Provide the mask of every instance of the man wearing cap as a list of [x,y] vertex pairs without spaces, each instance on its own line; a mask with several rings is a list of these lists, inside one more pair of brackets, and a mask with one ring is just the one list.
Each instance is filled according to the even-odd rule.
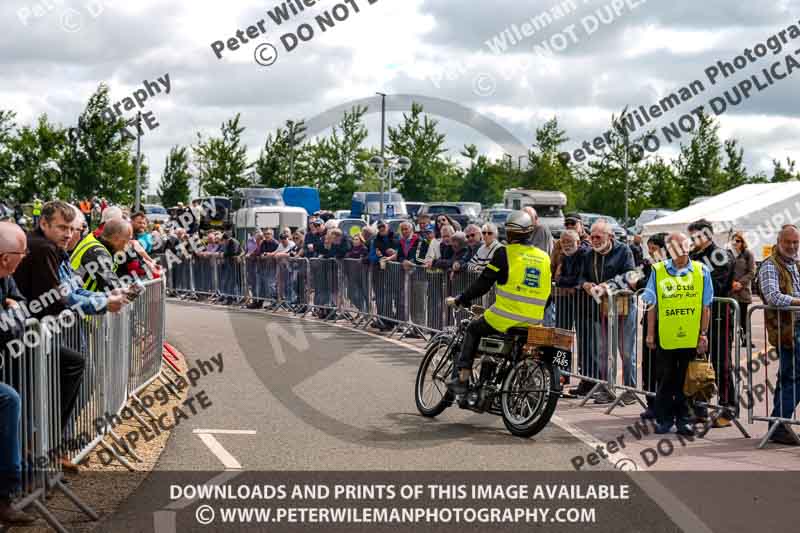
[[[584,228],[582,218],[579,213],[568,213],[565,217],[565,230],[572,230],[576,232],[579,238],[577,244],[578,248],[591,248],[591,242]],[[551,255],[551,271],[555,273],[558,267],[561,263],[561,258],[563,253],[561,240],[556,240],[553,247],[553,251]]]

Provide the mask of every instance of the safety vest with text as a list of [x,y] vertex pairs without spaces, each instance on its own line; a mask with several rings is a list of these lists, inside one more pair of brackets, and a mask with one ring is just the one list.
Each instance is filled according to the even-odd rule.
[[657,300],[659,343],[662,349],[672,350],[677,349],[696,348],[700,331],[703,306],[704,277],[702,262],[692,261],[692,271],[682,276],[675,276],[669,273],[664,262],[654,264]]
[[[83,257],[89,250],[100,247],[106,250],[113,260],[114,254],[110,251],[90,232],[77,245],[70,258],[70,263],[73,269],[77,272],[82,273],[84,283],[83,287],[90,291],[96,292],[98,284],[94,275],[87,269],[81,272],[82,261]],[[107,265],[98,265],[99,269]]]
[[41,214],[42,206],[42,202],[38,200],[37,200],[33,202],[32,213],[35,216],[40,216]]
[[545,252],[533,246],[518,244],[511,244],[505,247],[508,261],[508,278],[505,284],[496,284],[496,301],[484,314],[486,322],[498,331],[505,332],[510,328],[538,325],[543,322],[545,306],[551,290],[550,258]]

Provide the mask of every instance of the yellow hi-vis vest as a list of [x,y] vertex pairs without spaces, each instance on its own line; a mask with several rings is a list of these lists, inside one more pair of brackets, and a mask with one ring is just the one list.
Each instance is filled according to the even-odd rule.
[[41,201],[37,200],[33,202],[32,213],[35,216],[40,216],[41,214],[42,205],[43,205]]
[[[114,255],[111,251],[109,251],[91,232],[80,241],[74,250],[70,258],[70,264],[77,273],[82,265],[82,259],[86,252],[97,247],[101,247],[105,249],[113,259]],[[96,292],[97,288],[97,281],[92,273],[87,270],[83,272],[84,288],[90,291]],[[100,264],[100,268],[107,266]]]
[[[510,328],[542,324],[544,316],[545,306],[551,290],[550,258],[545,252],[533,246],[518,244],[506,245],[509,270],[507,283],[496,285],[496,301],[484,314],[487,323],[498,331],[505,332]],[[488,268],[493,269],[497,268],[490,264]]]
[[667,270],[664,262],[654,264],[657,300],[659,344],[664,349],[668,350],[690,348],[695,348],[698,342],[703,308],[703,299],[704,279],[702,262],[692,261],[692,271],[687,273],[683,276],[673,276]]

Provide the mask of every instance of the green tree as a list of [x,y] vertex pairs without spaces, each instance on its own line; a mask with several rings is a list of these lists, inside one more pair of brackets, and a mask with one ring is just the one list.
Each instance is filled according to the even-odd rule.
[[679,156],[675,163],[676,171],[680,188],[680,205],[685,206],[694,198],[714,193],[714,186],[721,183],[720,175],[722,171],[721,164],[721,142],[719,136],[719,124],[705,112],[701,112],[698,128],[694,132],[691,140],[688,145],[681,144]]
[[274,134],[270,133],[267,137],[264,145],[254,165],[254,169],[260,185],[271,188],[280,188],[288,185],[289,167],[289,149],[288,138],[285,130],[281,127],[278,127]]
[[560,127],[555,116],[536,129],[535,136],[535,141],[528,153],[528,169],[522,173],[518,183],[508,183],[509,187],[518,185],[528,189],[561,191],[567,195],[568,201],[574,206],[575,195],[573,194],[575,187],[575,181],[572,168],[563,160],[559,158],[560,146],[569,141],[565,131]]
[[773,173],[772,182],[783,182],[796,180],[800,179],[800,175],[795,171],[796,161],[788,157],[787,156],[785,169],[781,162],[777,160],[773,160]]
[[175,206],[179,202],[188,203],[190,194],[189,182],[191,177],[189,172],[188,163],[188,152],[186,147],[173,146],[165,160],[165,167],[161,179],[158,194],[163,206],[168,207]]
[[46,115],[41,115],[34,126],[24,126],[17,131],[17,135],[9,139],[8,146],[11,157],[13,197],[18,201],[28,201],[35,193],[45,198],[56,196],[69,199],[71,190],[64,182],[59,162],[61,160],[65,141],[65,131],[49,123]]
[[642,169],[643,174],[642,178],[646,185],[648,192],[645,196],[634,200],[633,216],[637,216],[644,208],[659,208],[672,209],[680,207],[679,192],[677,186],[675,173],[671,166],[662,158],[657,156]]
[[713,194],[718,194],[737,187],[751,182],[746,169],[743,163],[743,149],[739,147],[737,140],[733,139],[725,140],[723,149],[726,156],[726,163],[719,175],[720,179],[712,188]]
[[312,178],[318,185],[323,204],[332,208],[345,208],[349,206],[354,192],[363,184],[363,176],[371,172],[367,162],[372,154],[362,145],[368,136],[368,131],[363,122],[363,118],[367,111],[366,107],[358,106],[345,113],[341,121],[333,127],[330,137],[319,141],[314,149],[310,150],[309,155],[314,161],[309,165],[315,174]]
[[447,183],[451,178],[454,171],[452,163],[447,161],[441,156],[448,151],[445,147],[445,134],[438,132],[438,122],[423,113],[423,106],[413,102],[410,114],[404,113],[402,122],[398,127],[388,127],[388,151],[395,157],[406,156],[412,161],[412,166],[399,181],[398,188],[407,200],[421,201],[433,199],[432,196],[441,196],[445,191]]
[[245,175],[252,165],[248,165],[246,153],[247,149],[240,139],[246,127],[240,125],[240,116],[238,112],[234,118],[228,120],[221,125],[221,136],[204,139],[202,134],[198,133],[197,144],[192,147],[199,178],[201,191],[213,196],[230,196],[235,189],[250,186],[250,179]]
[[[78,126],[67,135],[66,145],[60,165],[64,185],[62,189],[71,191],[76,197],[81,198],[97,195],[121,203],[129,204],[133,202],[136,187],[135,156],[131,154],[132,138],[124,120],[107,121],[103,116],[103,112],[110,104],[108,87],[102,83],[89,100],[85,109],[78,119]],[[142,182],[147,183],[148,166],[143,162],[141,170]]]
[[12,165],[13,159],[13,149],[10,144],[14,136],[14,131],[16,127],[15,118],[15,112],[0,109],[0,197],[17,199],[16,194],[17,184]]
[[463,173],[463,184],[460,189],[460,201],[480,202],[485,205],[489,205],[498,202],[502,199],[502,190],[499,194],[493,182],[493,176],[488,158],[484,155],[479,155],[477,147],[473,144],[465,145],[461,155],[470,161],[468,169]]

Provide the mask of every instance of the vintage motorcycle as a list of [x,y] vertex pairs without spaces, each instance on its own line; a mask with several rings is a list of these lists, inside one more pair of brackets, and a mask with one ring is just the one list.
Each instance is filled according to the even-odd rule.
[[[529,328],[512,328],[506,334],[484,337],[480,341],[467,392],[456,397],[447,387],[445,381],[453,371],[455,358],[460,351],[468,323],[483,313],[483,307],[473,305],[469,310],[469,317],[458,321],[456,327],[447,328],[432,339],[420,364],[415,383],[415,400],[419,412],[425,417],[436,417],[455,402],[459,407],[480,413],[488,412],[502,417],[506,427],[513,435],[528,438],[540,432],[551,419],[561,393],[560,368],[567,368],[570,354],[566,347],[530,344]],[[553,328],[534,328],[545,333],[552,332]],[[555,344],[564,344],[565,340],[561,338]]]

